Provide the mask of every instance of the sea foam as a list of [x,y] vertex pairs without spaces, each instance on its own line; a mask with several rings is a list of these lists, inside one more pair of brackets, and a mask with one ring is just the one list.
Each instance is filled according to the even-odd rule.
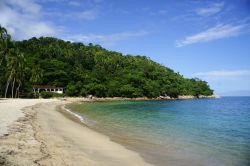
[[63,106],[63,110],[67,112],[73,116],[80,120],[80,122],[86,125],[90,124],[89,123],[88,119],[84,117],[79,115],[76,113],[75,113],[68,109],[64,107]]

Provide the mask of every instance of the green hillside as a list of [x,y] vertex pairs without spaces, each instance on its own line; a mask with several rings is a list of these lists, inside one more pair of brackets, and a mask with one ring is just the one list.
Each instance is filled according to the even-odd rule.
[[10,36],[5,32],[2,26],[1,30],[0,49],[1,47],[0,58],[0,97],[4,97],[6,92],[7,97],[15,96],[16,93],[28,97],[32,97],[32,85],[53,85],[63,87],[67,96],[83,96],[92,95],[100,97],[149,97],[166,96],[176,97],[179,95],[212,95],[213,91],[206,82],[198,79],[188,79],[170,69],[151,60],[147,57],[143,56],[124,55],[118,52],[110,51],[105,49],[98,45],[91,44],[87,45],[80,43],[73,43],[50,37],[32,38],[28,40],[18,41],[11,40]]

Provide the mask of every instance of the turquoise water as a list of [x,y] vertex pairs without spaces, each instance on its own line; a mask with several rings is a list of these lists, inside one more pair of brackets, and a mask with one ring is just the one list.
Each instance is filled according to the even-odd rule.
[[250,97],[225,97],[218,99],[211,99],[164,101],[133,101],[111,102],[101,102],[77,104],[68,106],[73,111],[86,118],[85,122],[89,127],[104,133],[109,136],[113,140],[124,145],[128,148],[139,152],[144,157],[146,161],[150,162],[156,165],[179,165],[190,165],[229,166],[245,166],[250,165]]

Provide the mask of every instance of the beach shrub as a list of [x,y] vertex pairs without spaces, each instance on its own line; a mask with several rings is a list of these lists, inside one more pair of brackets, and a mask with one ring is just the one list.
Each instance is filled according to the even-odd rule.
[[41,97],[46,99],[47,98],[60,97],[64,97],[64,95],[62,94],[60,94],[52,92],[46,92],[44,91],[40,93],[40,95]]

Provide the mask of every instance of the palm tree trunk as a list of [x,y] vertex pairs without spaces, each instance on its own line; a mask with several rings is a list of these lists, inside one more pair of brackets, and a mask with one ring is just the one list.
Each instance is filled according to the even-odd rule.
[[7,94],[9,85],[11,80],[12,73],[11,73],[7,81],[6,85],[5,94],[5,98],[7,98]]
[[2,63],[4,58],[2,58],[0,62],[0,67]]
[[14,96],[13,97],[14,92],[15,81],[15,77],[12,84],[12,99]]
[[19,89],[21,84],[19,82],[17,89],[16,88],[15,98],[17,98],[18,97],[19,99]]

